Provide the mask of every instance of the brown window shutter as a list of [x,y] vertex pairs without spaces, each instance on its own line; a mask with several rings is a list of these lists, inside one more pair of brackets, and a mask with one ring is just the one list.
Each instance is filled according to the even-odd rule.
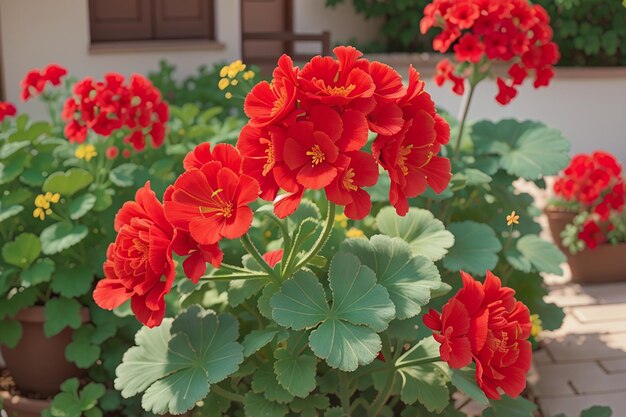
[[105,41],[136,40],[144,40],[152,38],[152,12],[153,2],[150,0],[89,0],[90,29],[92,42]]
[[154,35],[155,39],[191,39],[195,38],[208,39],[215,39],[214,28],[214,0],[154,0],[155,9],[154,18]]

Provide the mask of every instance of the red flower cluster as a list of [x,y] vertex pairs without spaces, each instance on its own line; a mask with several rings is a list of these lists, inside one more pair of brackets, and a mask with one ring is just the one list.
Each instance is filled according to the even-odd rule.
[[529,340],[532,326],[528,308],[514,297],[515,293],[513,289],[502,286],[499,278],[488,271],[484,284],[477,281],[468,274],[461,272],[464,287],[444,305],[441,314],[432,309],[423,318],[425,325],[434,331],[434,337],[440,344],[440,357],[453,368],[462,368],[474,361],[476,365],[476,380],[479,386],[490,399],[500,399],[502,391],[512,397],[517,397],[526,387],[526,374],[531,366],[532,349]]
[[[353,47],[338,47],[333,50],[337,58],[316,56],[300,70],[286,54],[280,58],[271,83],[262,82],[255,86],[245,100],[244,109],[250,120],[241,133],[237,146],[243,157],[243,172],[258,179],[263,200],[275,201],[275,213],[283,219],[297,209],[305,189],[324,189],[328,200],[345,207],[346,216],[360,220],[371,211],[371,199],[365,188],[375,185],[378,179],[378,163],[388,171],[391,179],[390,200],[400,214],[405,214],[408,209],[407,198],[419,195],[430,185],[437,193],[446,188],[451,176],[449,160],[436,155],[449,138],[449,126],[437,113],[429,95],[425,93],[417,72],[411,68],[408,90],[403,86],[401,76],[389,66],[361,58],[362,54]],[[370,153],[363,150],[367,142],[369,129],[378,134]],[[280,189],[287,193],[278,196]]]
[[173,247],[174,252],[181,256],[188,256],[183,265],[186,275],[195,283],[206,271],[206,262],[219,267],[224,255],[217,244],[222,239],[235,239],[244,235],[250,227],[253,219],[253,212],[248,205],[259,197],[259,183],[249,175],[242,174],[242,159],[237,149],[229,144],[218,144],[213,150],[208,142],[198,146],[184,158],[185,171],[166,192],[164,198],[165,216],[178,232]]
[[[495,99],[502,104],[508,104],[517,94],[517,86],[521,85],[530,72],[534,72],[534,87],[547,86],[554,75],[553,66],[560,57],[558,47],[552,40],[552,30],[549,24],[549,17],[544,8],[537,4],[533,5],[527,0],[514,0],[505,2],[498,0],[434,0],[424,8],[424,16],[420,24],[421,33],[425,33],[433,27],[438,27],[443,30],[434,38],[433,49],[445,53],[453,45],[456,60],[460,63],[478,64],[487,61],[498,61],[510,63],[507,80],[498,77],[499,92]],[[463,94],[463,89],[460,84],[465,77],[454,74],[454,69],[449,62],[437,70],[436,83],[441,86],[446,80],[451,80],[454,85],[453,91],[458,94]]]
[[132,310],[140,322],[150,327],[158,326],[162,322],[165,312],[164,296],[171,290],[175,276],[175,266],[172,256],[172,242],[176,232],[164,216],[163,207],[151,189],[148,182],[144,187],[137,191],[135,201],[125,203],[116,216],[114,226],[117,236],[115,242],[110,245],[107,251],[107,259],[103,266],[105,278],[99,281],[93,294],[95,302],[102,308],[112,310],[130,299]]
[[622,168],[614,156],[607,152],[597,151],[591,154],[580,154],[573,157],[569,165],[556,180],[553,187],[555,195],[562,197],[567,201],[577,202],[584,208],[595,214],[602,220],[608,220],[612,212],[622,212],[624,205],[624,182],[622,176]]
[[1,122],[7,117],[11,117],[16,115],[17,111],[17,110],[13,104],[9,102],[0,102],[0,122]]
[[65,134],[70,141],[81,143],[85,141],[87,134],[90,129],[97,134],[104,136],[108,136],[119,130],[124,129],[126,134],[124,141],[132,146],[135,150],[140,151],[146,147],[146,136],[150,136],[152,146],[156,148],[162,145],[165,135],[165,124],[169,117],[169,109],[166,103],[162,99],[160,91],[144,76],[137,74],[132,75],[129,83],[125,84],[124,76],[114,73],[109,73],[104,76],[104,81],[98,82],[89,77],[82,80],[75,85],[73,91],[74,95],[67,100],[63,109],[62,118],[66,122]]
[[578,238],[584,242],[587,248],[594,249],[599,245],[608,241],[608,238],[607,234],[614,229],[614,225],[607,221],[597,220],[591,217],[584,222],[582,229],[578,234]]
[[56,64],[51,64],[42,69],[34,69],[28,72],[20,83],[20,87],[22,88],[21,94],[21,98],[25,101],[42,93],[48,82],[49,83],[54,86],[60,85],[62,79],[67,73],[66,69]]

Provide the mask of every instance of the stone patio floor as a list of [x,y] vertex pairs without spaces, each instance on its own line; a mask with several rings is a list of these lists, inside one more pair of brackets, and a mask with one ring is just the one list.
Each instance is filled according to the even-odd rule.
[[614,417],[626,417],[626,282],[606,284],[582,285],[570,282],[567,272],[564,277],[546,277],[546,282],[550,289],[549,300],[564,308],[566,315],[563,326],[557,331],[541,333],[541,348],[534,356],[534,371],[530,376],[529,386],[539,405],[544,417],[552,417],[563,412],[569,417],[579,417],[581,411],[594,405],[606,405],[612,408]]

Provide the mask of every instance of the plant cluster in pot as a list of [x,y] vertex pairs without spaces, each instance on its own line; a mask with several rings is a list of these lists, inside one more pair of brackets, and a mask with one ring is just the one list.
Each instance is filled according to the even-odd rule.
[[590,154],[580,154],[575,156],[568,167],[556,178],[553,189],[554,195],[548,202],[546,213],[553,239],[567,255],[573,281],[587,283],[596,283],[626,280],[626,267],[624,263],[617,261],[626,256],[626,217],[623,210],[625,190],[621,166],[615,157],[608,152],[597,151]]

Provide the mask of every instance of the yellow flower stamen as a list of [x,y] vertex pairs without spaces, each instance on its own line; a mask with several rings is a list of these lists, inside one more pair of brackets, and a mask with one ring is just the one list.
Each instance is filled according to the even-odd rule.
[[542,322],[538,314],[531,314],[530,317],[532,326],[531,331],[531,336],[536,337],[543,331]]
[[314,145],[311,149],[311,150],[306,152],[306,155],[311,157],[312,166],[314,166],[318,165],[324,161],[325,159],[325,155],[321,149],[319,145]]
[[514,212],[513,210],[509,216],[508,214],[506,218],[507,224],[508,226],[512,226],[514,224],[519,224],[519,220],[520,216],[516,214],[515,210]]

